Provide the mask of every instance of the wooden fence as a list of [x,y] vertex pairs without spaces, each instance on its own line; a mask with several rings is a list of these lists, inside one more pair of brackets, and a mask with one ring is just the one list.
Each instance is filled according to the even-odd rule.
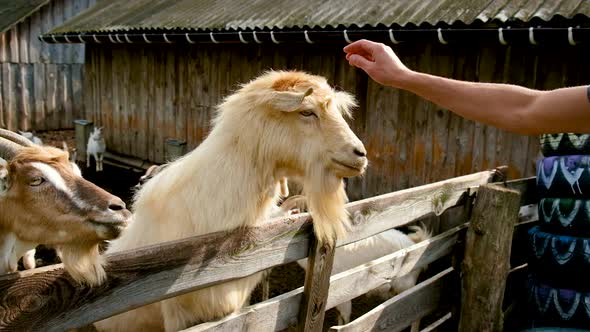
[[[346,207],[352,213],[369,209],[393,208],[392,219],[375,223],[354,225],[348,237],[337,241],[337,247],[369,237],[389,229],[409,224],[427,217],[459,209],[462,213],[447,230],[432,238],[363,265],[330,277],[334,247],[320,246],[314,241],[310,214],[300,214],[270,222],[265,226],[230,232],[222,232],[189,238],[110,255],[107,269],[108,281],[104,286],[92,288],[77,285],[60,265],[0,276],[0,330],[19,331],[37,330],[56,331],[80,327],[137,307],[238,278],[304,258],[309,256],[305,286],[245,308],[235,314],[219,320],[191,327],[186,331],[224,331],[228,330],[279,331],[294,325],[305,331],[321,331],[325,310],[357,297],[382,284],[384,280],[400,277],[450,255],[456,256],[463,251],[458,244],[463,242],[474,196],[480,186],[498,179],[499,171],[486,171],[350,203]],[[347,325],[334,327],[332,331],[361,331],[372,325],[377,330],[399,331],[413,322],[441,309],[446,309],[443,315],[423,331],[429,331],[456,318],[458,305],[455,295],[459,290],[457,271],[461,264],[453,264],[421,283],[391,299]],[[523,192],[522,199],[515,206],[530,204],[528,191],[535,183],[528,180],[507,184]],[[477,199],[472,218],[482,218],[481,211],[492,208],[499,212],[503,207],[489,205],[489,200]],[[520,219],[526,222],[532,220],[528,208]],[[496,299],[496,311],[501,318],[501,300]],[[475,296],[464,287],[463,296]],[[462,331],[469,331],[470,326],[464,326]]]
[[97,0],[53,0],[28,17],[0,35],[0,127],[12,130],[47,130],[67,128],[73,128],[73,120],[80,117],[83,111],[83,86],[85,46],[81,44],[48,44],[39,40],[38,36],[93,5]]

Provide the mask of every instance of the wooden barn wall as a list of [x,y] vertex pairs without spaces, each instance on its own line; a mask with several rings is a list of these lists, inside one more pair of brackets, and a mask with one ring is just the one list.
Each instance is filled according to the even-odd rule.
[[[187,140],[189,149],[196,147],[207,134],[214,107],[241,82],[250,80],[266,69],[300,69],[326,76],[333,85],[356,95],[360,103],[350,124],[367,147],[370,166],[364,178],[351,180],[348,184],[350,199],[358,199],[478,171],[500,165],[509,165],[511,179],[534,175],[534,163],[539,149],[538,138],[513,134],[464,119],[434,105],[415,95],[376,84],[362,72],[349,66],[345,60],[340,45],[276,45],[268,46],[246,45],[176,45],[172,46],[150,45],[103,46],[87,47],[85,91],[86,118],[106,127],[107,144],[110,150],[159,163],[164,162],[164,145],[167,138]],[[396,47],[402,59],[410,68],[464,80],[513,83],[543,89],[589,83],[590,64],[587,60],[588,50],[577,47],[549,47],[476,45],[455,47],[425,44]]]
[[73,120],[79,117],[83,108],[83,98],[82,93],[84,64],[84,44],[48,44],[39,40],[38,36],[56,26],[94,4],[97,0],[54,0],[4,33],[0,34],[0,127],[12,130],[49,130],[73,127]]

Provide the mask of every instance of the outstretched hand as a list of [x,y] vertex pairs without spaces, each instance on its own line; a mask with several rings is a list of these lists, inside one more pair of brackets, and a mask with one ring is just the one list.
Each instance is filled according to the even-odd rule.
[[372,79],[381,84],[400,88],[404,81],[412,72],[401,61],[389,46],[363,39],[354,42],[348,45],[343,49],[346,54],[346,58],[350,65],[363,69]]

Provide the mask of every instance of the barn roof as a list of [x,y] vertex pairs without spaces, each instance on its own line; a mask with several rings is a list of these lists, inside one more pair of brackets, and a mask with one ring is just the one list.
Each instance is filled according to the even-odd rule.
[[26,18],[38,10],[43,6],[50,2],[50,0],[0,0],[0,33],[7,31],[20,21]]
[[556,17],[571,19],[578,15],[586,18],[590,18],[590,0],[430,0],[326,0],[322,1],[308,0],[254,0],[246,1],[224,0],[126,0],[124,1],[102,1],[89,10],[77,16],[49,32],[51,34],[58,34],[99,32],[119,32],[143,30],[177,30],[200,31],[282,29],[354,27],[400,26],[429,24],[434,26],[443,24],[452,25],[458,23],[470,24],[475,23],[485,23],[528,22],[536,19],[549,21]]

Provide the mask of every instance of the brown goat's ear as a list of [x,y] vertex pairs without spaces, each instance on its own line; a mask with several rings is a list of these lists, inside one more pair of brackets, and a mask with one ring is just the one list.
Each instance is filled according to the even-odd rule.
[[7,164],[5,160],[1,158],[0,159],[0,196],[3,196],[9,188],[10,186],[8,173]]
[[287,112],[291,112],[297,110],[301,105],[305,97],[310,96],[313,92],[313,88],[309,88],[306,92],[280,91],[274,91],[269,101],[270,105],[274,108],[280,111]]

